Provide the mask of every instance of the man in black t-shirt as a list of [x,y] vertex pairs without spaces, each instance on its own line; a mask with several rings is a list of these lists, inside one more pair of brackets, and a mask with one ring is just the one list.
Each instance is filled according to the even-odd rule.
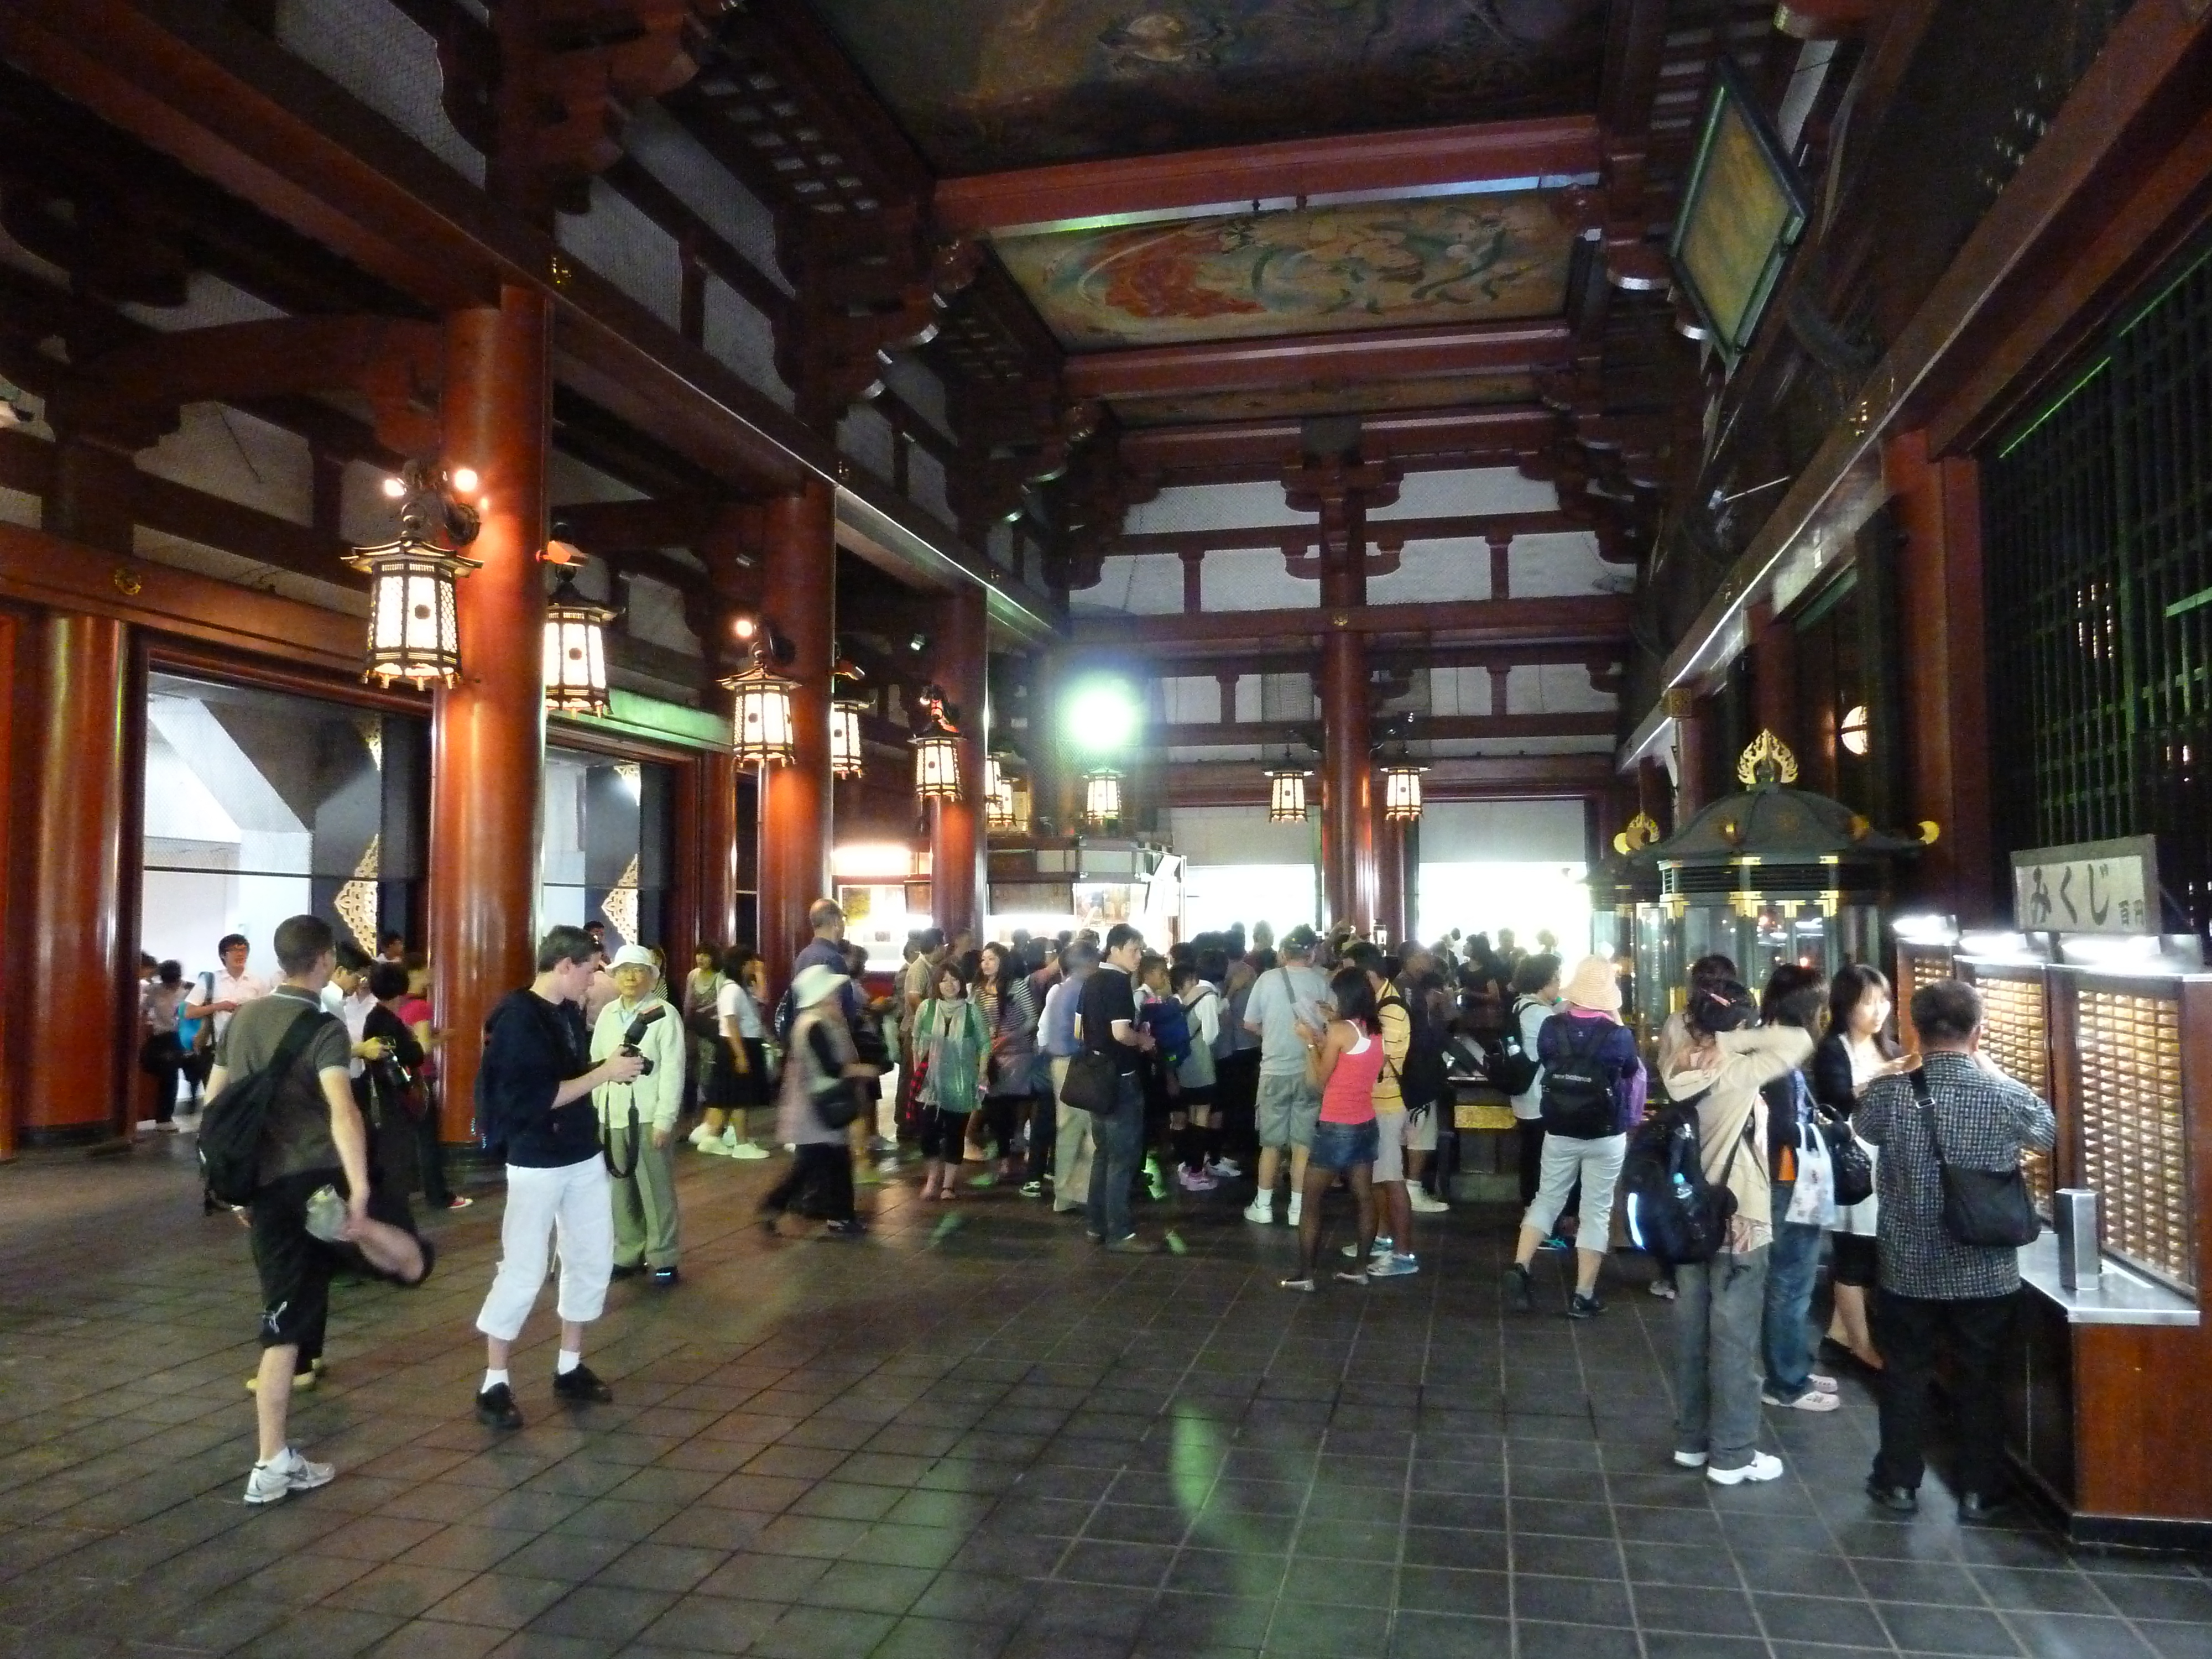
[[522,1426],[508,1375],[509,1354],[548,1273],[550,1235],[559,1228],[561,1273],[557,1304],[563,1328],[553,1387],[556,1396],[573,1403],[611,1401],[611,1391],[580,1361],[584,1326],[600,1315],[612,1271],[614,1240],[609,1174],[602,1159],[592,1091],[599,1085],[629,1081],[641,1074],[644,1061],[634,1052],[618,1051],[593,1067],[580,1006],[592,982],[599,948],[583,929],[564,926],[552,928],[540,944],[533,983],[503,998],[488,1018],[477,1082],[478,1121],[489,1149],[504,1155],[507,1184],[499,1267],[476,1325],[487,1340],[487,1372],[475,1403],[479,1420],[506,1430]]
[[[283,978],[272,993],[240,1006],[218,1041],[207,1095],[211,1104],[231,1081],[267,1070],[297,1020],[313,1022],[306,1042],[279,1084],[264,1121],[254,1194],[246,1209],[262,1293],[262,1359],[255,1381],[259,1451],[244,1496],[248,1504],[266,1504],[330,1481],[333,1467],[308,1462],[288,1443],[289,1405],[303,1339],[319,1342],[334,1267],[365,1261],[372,1272],[412,1285],[428,1277],[433,1253],[409,1231],[373,1217],[367,1134],[348,1079],[352,1048],[343,1024],[323,1012],[319,996],[335,966],[335,939],[330,925],[310,915],[281,922],[272,941]],[[342,1235],[335,1237],[321,1221],[310,1231],[310,1203],[327,1188],[344,1202]]]
[[1109,1057],[1117,1072],[1116,1099],[1112,1111],[1091,1114],[1094,1148],[1087,1209],[1088,1237],[1119,1254],[1151,1254],[1157,1247],[1139,1238],[1131,1221],[1130,1194],[1142,1148],[1145,1099],[1139,1075],[1139,1057],[1155,1047],[1152,1035],[1138,1026],[1132,976],[1145,951],[1141,934],[1127,924],[1117,924],[1108,932],[1101,968],[1083,982],[1079,1006],[1079,1040],[1087,1051]]

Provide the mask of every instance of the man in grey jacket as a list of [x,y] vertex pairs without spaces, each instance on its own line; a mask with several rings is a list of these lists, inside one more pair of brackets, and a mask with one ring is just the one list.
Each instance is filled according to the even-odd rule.
[[1886,1510],[1912,1513],[1924,1468],[1923,1448],[1939,1352],[1948,1350],[1958,1447],[1954,1483],[1960,1520],[1978,1522],[2004,1507],[1999,1360],[2016,1310],[2020,1280],[2016,1248],[1961,1243],[1945,1228],[1943,1167],[1997,1171],[2016,1169],[2023,1150],[2052,1146],[2056,1121],[2051,1107],[1979,1051],[1983,1004],[1972,986],[1948,979],[1922,987],[1912,997],[1911,1014],[1924,1054],[1920,1077],[1890,1074],[1868,1085],[1851,1123],[1860,1136],[1880,1146],[1878,1254],[1881,1296],[1875,1310],[1875,1334],[1886,1363],[1880,1398],[1881,1444],[1868,1483],[1869,1496]]

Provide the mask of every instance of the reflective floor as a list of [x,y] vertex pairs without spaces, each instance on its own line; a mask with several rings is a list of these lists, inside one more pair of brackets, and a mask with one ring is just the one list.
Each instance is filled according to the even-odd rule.
[[908,1182],[866,1189],[877,1228],[860,1243],[762,1237],[750,1203],[782,1166],[681,1158],[686,1278],[674,1291],[618,1284],[588,1353],[617,1402],[572,1413],[550,1399],[553,1326],[541,1315],[514,1368],[527,1428],[501,1438],[469,1414],[483,1358],[471,1324],[496,1255],[497,1200],[434,1224],[446,1255],[427,1289],[341,1288],[324,1386],[295,1404],[295,1440],[340,1470],[331,1486],[258,1512],[238,1501],[251,1455],[256,1299],[244,1232],[228,1217],[204,1218],[179,1142],[125,1159],[31,1158],[0,1176],[0,1653],[453,1656],[759,1654],[783,1659],[1119,1659],[1128,1655],[1297,1654],[1343,1659],[1835,1659],[1912,1652],[2059,1659],[2212,1659],[2212,1585],[2191,1562],[2077,1555],[2033,1527],[1962,1531],[1932,1483],[1913,1525],[1874,1518],[1860,1492],[1874,1431],[1870,1401],[1853,1382],[1836,1415],[1768,1413],[1789,1473],[1772,1486],[1723,1489],[1668,1466],[1668,1305],[1622,1282],[1589,1324],[1559,1317],[1557,1263],[1540,1268],[1548,1312],[1502,1315],[1495,1289],[1507,1217],[1458,1211],[1422,1232],[1419,1277],[1299,1297],[1275,1289],[1291,1239],[1242,1221],[1231,1191],[1148,1206],[1146,1230],[1173,1224],[1188,1250],[1139,1261],[1096,1254],[1074,1223],[1004,1190],[923,1206]]

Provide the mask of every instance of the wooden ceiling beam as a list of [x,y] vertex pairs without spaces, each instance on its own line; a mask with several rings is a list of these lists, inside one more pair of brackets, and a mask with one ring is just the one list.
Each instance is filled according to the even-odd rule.
[[[1537,740],[1615,734],[1619,716],[1609,711],[1572,713],[1541,713],[1497,715],[1415,715],[1404,734],[1410,742],[1504,738]],[[1175,749],[1231,745],[1274,747],[1306,739],[1319,732],[1319,717],[1312,720],[1157,725],[1147,727],[1145,740],[1158,746]]]
[[[1361,419],[1361,453],[1365,460],[1394,460],[1404,470],[1511,464],[1520,456],[1541,451],[1559,437],[1562,424],[1558,412],[1540,405],[1523,404],[1469,409],[1412,411]],[[1300,453],[1301,427],[1294,419],[1134,429],[1121,434],[1121,459],[1133,474],[1176,483],[1274,478]]]
[[1629,603],[1619,595],[1591,595],[1424,604],[1373,605],[1346,609],[1300,608],[1142,616],[1077,617],[1071,627],[1074,647],[1130,652],[1158,658],[1217,653],[1224,644],[1241,643],[1261,650],[1297,641],[1316,642],[1336,630],[1354,632],[1373,641],[1394,638],[1480,646],[1570,645],[1595,652],[1616,648],[1629,639]]
[[724,504],[713,498],[693,497],[629,501],[573,503],[552,507],[552,518],[566,525],[571,532],[567,538],[590,555],[623,554],[672,547],[696,548],[714,527]]
[[1598,171],[1601,136],[1594,116],[1571,115],[1279,142],[1103,161],[1073,163],[939,181],[933,203],[939,226],[954,233],[1055,229],[1331,200],[1378,198],[1524,180],[1583,179]]
[[[1401,674],[1414,669],[1508,668],[1522,666],[1578,665],[1610,678],[1631,652],[1626,638],[1595,647],[1586,641],[1509,645],[1376,645],[1367,656],[1372,672]],[[1127,668],[1143,676],[1219,679],[1269,674],[1311,673],[1317,665],[1314,652],[1301,641],[1291,647],[1254,647],[1232,645],[1206,655],[1178,655],[1155,663],[1138,640],[1125,646],[1126,662],[1113,662],[1095,653],[1092,665],[1102,669]]]
[[[1369,517],[1364,526],[1367,544],[1385,550],[1395,550],[1411,543],[1449,539],[1482,539],[1588,531],[1594,527],[1588,520],[1557,511],[1472,514],[1421,518]],[[1207,552],[1240,550],[1309,548],[1318,539],[1319,529],[1315,522],[1222,529],[1126,534],[1104,549],[1104,556],[1139,556],[1150,554],[1200,555]]]
[[1363,384],[1426,377],[1489,373],[1526,373],[1565,368],[1571,360],[1573,337],[1564,323],[1529,321],[1256,338],[1091,353],[1071,357],[1066,370],[1066,388],[1073,396],[1111,398]]

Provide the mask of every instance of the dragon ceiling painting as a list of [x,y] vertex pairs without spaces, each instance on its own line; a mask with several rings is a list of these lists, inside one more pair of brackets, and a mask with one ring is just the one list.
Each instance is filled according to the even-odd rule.
[[1077,350],[1419,325],[1511,320],[1557,314],[1562,305],[1573,233],[1540,191],[1231,215],[1130,227],[999,237],[994,249],[1064,345]]
[[1602,52],[1605,0],[813,0],[814,7],[939,173],[950,175],[1341,132],[1555,113],[1590,106]]

